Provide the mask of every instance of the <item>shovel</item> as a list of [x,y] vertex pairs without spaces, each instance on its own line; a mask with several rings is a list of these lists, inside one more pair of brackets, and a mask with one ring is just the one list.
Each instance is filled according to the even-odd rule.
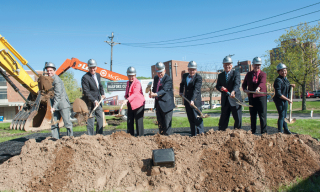
[[181,95],[186,101],[200,113],[200,117],[198,114],[197,118],[201,117],[199,118],[206,118],[210,116],[207,114],[203,115],[203,113],[194,105],[192,105],[190,101],[182,95]]
[[242,106],[250,107],[254,107],[251,105],[249,105],[243,102],[242,102],[235,97],[231,97],[230,95],[232,94],[226,89],[228,88],[223,88],[225,89],[220,89],[224,92],[227,93],[228,96],[232,99],[236,101],[236,103]]
[[98,104],[99,105],[96,105],[90,114],[88,118],[92,118],[95,116],[92,116],[93,113],[97,108],[103,100],[103,98],[101,98],[101,99]]
[[120,108],[117,115],[114,115],[114,117],[123,117],[125,115],[120,114],[121,111],[124,105],[124,103],[123,103]]
[[152,82],[149,82],[147,85],[145,92],[145,93],[149,93],[151,90]]
[[284,119],[286,123],[291,124],[295,123],[296,122],[296,118],[293,118],[292,120],[292,107],[293,93],[293,87],[291,86],[290,100],[291,100],[289,112],[289,118],[286,118]]
[[[54,112],[51,112],[52,116],[50,123],[49,123],[51,126],[56,124],[59,123],[60,120],[58,120],[54,121],[54,114],[53,116]],[[56,110],[54,111],[58,111],[60,110]]]
[[251,91],[247,91],[248,93],[259,94],[266,94],[271,96],[271,98],[273,98],[275,94],[272,92],[259,92]]

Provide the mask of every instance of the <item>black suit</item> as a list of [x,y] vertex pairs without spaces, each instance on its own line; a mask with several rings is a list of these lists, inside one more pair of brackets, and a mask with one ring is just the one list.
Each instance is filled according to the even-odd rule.
[[226,82],[226,74],[227,73],[223,72],[218,75],[217,85],[216,86],[217,90],[221,92],[221,114],[219,122],[219,130],[225,130],[228,126],[230,116],[230,112],[232,112],[233,117],[235,121],[234,126],[234,128],[236,128],[240,129],[242,125],[242,114],[241,105],[237,104],[236,101],[228,96],[227,93],[221,91],[221,87],[223,86],[228,89],[229,92],[235,91],[235,96],[238,100],[242,101],[241,97],[240,86],[240,73],[233,70],[231,70],[228,76],[228,82]]
[[161,80],[160,85],[157,92],[157,88],[158,82],[160,80],[158,76],[155,76],[154,78],[152,91],[153,93],[157,93],[158,95],[155,99],[155,105],[159,130],[160,134],[166,135],[170,135],[172,133],[171,126],[172,120],[173,110],[175,107],[173,93],[173,85],[171,77],[166,74],[165,74]]
[[[83,99],[87,105],[89,112],[91,113],[95,105],[95,101],[100,101],[101,97],[101,95],[104,95],[104,90],[103,86],[100,81],[100,74],[96,73],[95,72],[97,79],[98,83],[98,87],[95,80],[92,75],[88,72],[82,77],[81,81],[83,92]],[[97,120],[96,131],[97,134],[102,134],[103,132],[103,115],[102,104],[100,104],[98,108],[94,111],[92,115],[96,116]],[[88,135],[93,135],[94,127],[94,118],[90,118],[89,120],[88,118],[87,125]]]
[[[199,74],[195,74],[189,82],[188,84],[187,82],[187,78],[189,75],[189,73],[187,73],[183,75],[182,80],[180,84],[180,91],[178,92],[183,93],[184,91],[184,95],[190,102],[193,101],[196,107],[201,110],[201,104],[202,106],[201,98],[201,94],[202,78]],[[197,118],[197,116],[200,116],[199,112],[192,107],[190,105],[187,101],[183,101],[186,109],[187,115],[190,125],[191,131],[191,135],[194,136],[198,134],[200,134],[204,132],[203,119],[201,118]]]

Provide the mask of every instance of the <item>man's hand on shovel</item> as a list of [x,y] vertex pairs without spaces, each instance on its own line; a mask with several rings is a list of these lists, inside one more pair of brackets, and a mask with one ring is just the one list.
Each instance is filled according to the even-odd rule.
[[50,123],[49,123],[51,126],[56,124],[59,123],[60,120],[58,120],[54,121],[54,112],[57,111],[53,108],[51,108],[51,111],[50,109],[52,116]]
[[93,115],[93,113],[97,108],[103,100],[105,98],[101,98],[101,99],[98,103],[96,102],[95,101],[96,105],[90,114],[88,118],[93,118],[92,113]]

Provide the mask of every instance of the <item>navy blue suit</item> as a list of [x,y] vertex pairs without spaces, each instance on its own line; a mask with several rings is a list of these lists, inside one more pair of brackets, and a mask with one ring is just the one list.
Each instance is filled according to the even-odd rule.
[[[201,98],[201,94],[202,78],[197,72],[187,85],[187,78],[189,75],[189,73],[185,73],[182,78],[182,80],[180,84],[180,89],[179,93],[183,93],[184,91],[184,95],[190,102],[193,101],[196,107],[200,110],[202,105]],[[200,116],[199,112],[192,107],[190,105],[187,101],[183,101],[186,109],[187,115],[190,125],[191,131],[191,135],[194,136],[198,134],[200,134],[204,132],[203,119],[199,117],[199,118],[196,116]]]
[[221,92],[221,114],[219,122],[219,130],[225,130],[228,126],[230,116],[230,112],[232,112],[233,117],[235,121],[234,126],[234,128],[236,128],[240,129],[242,125],[242,114],[241,105],[237,104],[235,100],[229,97],[226,93],[221,91],[221,87],[223,86],[228,89],[229,92],[235,91],[235,97],[240,101],[242,101],[241,97],[240,86],[240,73],[236,71],[232,70],[231,70],[228,76],[228,82],[226,82],[226,74],[227,73],[223,72],[218,75],[217,86],[216,84],[216,89]]
[[157,88],[158,82],[160,80],[157,74],[154,78],[152,91],[153,93],[157,93],[158,95],[155,99],[155,105],[157,118],[159,129],[160,134],[166,135],[170,135],[172,132],[171,126],[172,122],[173,109],[175,108],[173,93],[173,85],[171,77],[166,74],[165,74],[161,80],[160,85],[157,92]]
[[283,127],[285,133],[290,133],[290,130],[289,132],[287,124],[284,120],[285,117],[286,119],[288,105],[288,101],[282,99],[280,98],[283,94],[287,98],[290,93],[290,83],[287,79],[282,76],[279,75],[275,80],[274,83],[275,95],[273,99],[277,109],[279,115],[278,122],[278,130],[279,132],[283,132]]

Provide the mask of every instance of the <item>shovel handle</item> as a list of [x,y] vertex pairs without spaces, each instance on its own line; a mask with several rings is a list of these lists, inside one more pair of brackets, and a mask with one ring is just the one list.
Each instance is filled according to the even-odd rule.
[[90,114],[89,117],[91,117],[93,113],[97,108],[103,100],[103,98],[101,98],[101,99],[98,104],[99,105],[96,105]]
[[207,116],[204,116],[202,112],[194,105],[191,105],[191,102],[186,98],[182,95],[181,95],[193,108],[194,106],[194,110],[195,109],[199,112],[201,116],[199,117],[204,118]]

